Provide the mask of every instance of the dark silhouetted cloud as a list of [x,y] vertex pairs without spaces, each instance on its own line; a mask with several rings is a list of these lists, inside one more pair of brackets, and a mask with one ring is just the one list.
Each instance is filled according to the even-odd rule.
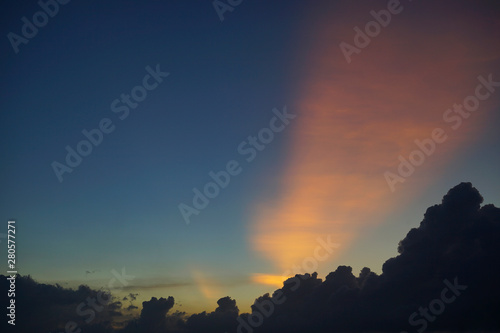
[[[461,183],[450,190],[439,204],[428,208],[418,228],[412,228],[398,246],[399,255],[386,261],[383,266],[381,276],[364,267],[356,277],[349,266],[339,266],[323,280],[314,273],[298,274],[286,280],[281,288],[270,294],[265,294],[257,298],[252,306],[252,313],[240,314],[235,300],[227,296],[218,300],[216,309],[211,313],[204,312],[188,316],[183,312],[169,313],[175,303],[173,297],[155,299],[143,302],[140,317],[127,322],[123,329],[113,329],[111,325],[123,312],[121,301],[110,301],[89,323],[84,322],[91,317],[90,306],[83,308],[88,311],[83,317],[74,312],[80,304],[99,297],[99,292],[82,285],[76,290],[36,283],[30,276],[17,278],[18,294],[16,298],[19,312],[31,320],[18,320],[19,332],[62,330],[68,321],[74,321],[86,332],[156,333],[165,332],[193,333],[230,332],[322,332],[403,331],[412,332],[456,330],[500,330],[500,290],[497,285],[500,274],[500,209],[492,205],[481,206],[483,198],[470,183]],[[121,300],[130,302],[129,310],[136,308],[132,303],[138,294],[130,294]],[[0,276],[3,290],[8,290],[6,277]]]

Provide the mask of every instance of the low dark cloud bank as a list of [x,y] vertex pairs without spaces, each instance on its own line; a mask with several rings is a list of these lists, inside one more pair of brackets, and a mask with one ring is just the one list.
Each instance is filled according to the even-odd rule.
[[[216,309],[211,313],[204,312],[188,316],[183,313],[170,311],[174,305],[174,297],[154,298],[143,303],[140,317],[126,321],[122,328],[112,327],[129,305],[113,299],[89,322],[90,313],[83,317],[76,314],[75,309],[89,297],[96,299],[98,292],[82,285],[76,290],[35,283],[30,277],[18,277],[16,282],[17,332],[64,332],[68,321],[74,321],[83,332],[135,333],[178,332],[220,332],[349,332],[380,331],[389,332],[458,331],[477,330],[500,331],[500,325],[500,215],[500,209],[490,205],[480,206],[484,199],[470,183],[461,183],[447,193],[440,204],[428,208],[419,227],[411,229],[398,246],[399,255],[386,261],[383,266],[383,273],[378,275],[365,268],[355,277],[350,266],[340,266],[323,280],[318,278],[316,273],[295,276],[287,280],[282,288],[275,291],[273,295],[266,294],[257,298],[252,308],[252,314],[240,314],[235,300],[228,297],[221,298]],[[1,290],[8,290],[6,277],[1,276]]]

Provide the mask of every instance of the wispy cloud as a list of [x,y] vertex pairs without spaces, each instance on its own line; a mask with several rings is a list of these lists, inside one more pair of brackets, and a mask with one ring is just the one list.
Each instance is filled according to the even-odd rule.
[[[411,198],[433,180],[453,157],[464,143],[476,136],[486,118],[487,107],[469,121],[457,135],[441,146],[432,159],[405,183],[405,190],[396,196],[391,193],[383,177],[384,171],[398,165],[397,155],[406,155],[416,148],[414,140],[429,137],[433,129],[442,124],[442,113],[455,102],[460,102],[475,87],[477,75],[488,73],[491,66],[489,59],[498,59],[500,50],[493,41],[481,35],[481,28],[470,29],[479,23],[474,15],[456,17],[444,8],[434,5],[432,14],[427,16],[425,5],[420,4],[402,14],[351,64],[346,63],[336,41],[352,38],[352,28],[363,20],[361,4],[347,4],[336,8],[335,20],[325,16],[309,33],[316,41],[304,66],[306,74],[296,102],[301,113],[290,144],[291,154],[281,180],[281,194],[273,202],[256,202],[250,241],[254,249],[270,260],[280,269],[286,269],[312,251],[317,237],[326,233],[332,234],[335,242],[348,245],[354,241],[362,228],[379,224],[383,216],[392,208]],[[418,31],[420,16],[425,14],[427,25]],[[451,29],[445,24],[460,20],[461,28]],[[367,3],[366,13],[372,10]],[[430,27],[436,32],[429,35]]]

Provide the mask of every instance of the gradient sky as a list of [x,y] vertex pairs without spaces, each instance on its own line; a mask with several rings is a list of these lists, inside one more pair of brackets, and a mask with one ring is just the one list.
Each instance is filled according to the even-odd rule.
[[[175,296],[176,309],[191,312],[213,309],[221,296],[235,297],[241,310],[246,312],[256,296],[274,290],[283,273],[313,254],[319,237],[330,236],[340,247],[316,269],[323,277],[339,265],[351,265],[356,274],[364,265],[379,273],[384,260],[396,254],[397,244],[422,219],[425,208],[435,203],[454,185],[469,180],[489,203],[499,204],[500,87],[455,131],[443,119],[443,112],[474,92],[480,75],[500,81],[500,8],[496,1],[401,1],[402,11],[348,64],[339,46],[342,41],[353,44],[354,28],[373,20],[369,12],[387,8],[387,1],[356,2],[340,1],[244,1],[220,20],[210,1],[129,1],[74,1],[60,7],[58,13],[16,54],[5,36],[1,46],[1,168],[0,220],[17,219],[18,271],[43,282],[72,286],[84,283],[96,288],[105,287],[116,269],[136,277],[121,292],[139,293],[138,302],[154,296]],[[384,171],[396,171],[399,155],[407,157],[416,148],[414,139],[426,139],[437,126],[449,136],[393,194],[384,178]],[[237,160],[243,169],[187,226],[178,209],[179,203],[191,204],[194,187],[201,189],[210,179],[209,171],[221,171],[230,160]],[[73,147],[84,137],[80,131],[96,128],[103,117],[111,119],[116,128],[60,183],[50,165],[54,161],[64,162],[66,145]],[[298,116],[249,163],[237,150],[240,143],[269,125],[273,108],[284,109]],[[122,120],[110,109],[110,103],[142,82],[147,66],[155,67],[171,74]],[[3,35],[21,32],[22,16],[30,17],[40,9],[35,0],[3,5],[1,27]]]

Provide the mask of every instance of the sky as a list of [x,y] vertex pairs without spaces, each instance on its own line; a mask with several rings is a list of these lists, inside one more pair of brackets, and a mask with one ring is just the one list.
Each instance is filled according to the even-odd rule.
[[[248,311],[256,296],[278,288],[287,277],[311,268],[323,277],[340,265],[350,265],[356,274],[365,266],[380,274],[384,260],[397,255],[397,243],[422,220],[426,208],[439,201],[454,185],[470,181],[481,193],[486,203],[499,204],[500,83],[484,84],[488,81],[500,82],[500,8],[496,1],[401,1],[398,6],[394,1],[243,1],[226,11],[208,1],[112,1],[59,2],[57,13],[21,43],[24,21],[42,9],[36,1],[4,4],[0,26],[5,37],[1,45],[1,100],[0,129],[1,169],[0,214],[5,234],[8,219],[16,219],[17,269],[43,283],[74,287],[85,284],[97,289],[108,285],[121,271],[134,278],[118,284],[117,294],[137,293],[137,304],[154,296],[175,296],[174,309],[191,313],[213,309],[218,299],[227,295],[237,300],[240,310]],[[368,38],[356,37],[375,16],[384,22]],[[410,175],[401,176],[400,158],[417,161]],[[453,107],[474,100],[473,111],[454,112]],[[67,160],[68,149],[83,151],[84,155]],[[431,143],[426,155],[414,141]],[[94,133],[92,145],[83,133]],[[318,245],[329,244],[318,257]],[[210,173],[219,174],[217,186]],[[379,14],[383,9],[391,18]],[[205,192],[204,200],[196,191]]]

